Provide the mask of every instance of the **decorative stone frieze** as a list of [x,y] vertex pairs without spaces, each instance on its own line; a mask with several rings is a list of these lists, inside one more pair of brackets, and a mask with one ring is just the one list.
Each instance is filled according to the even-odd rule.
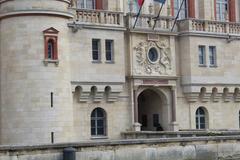
[[199,97],[199,93],[185,93],[185,96],[188,102],[190,103],[197,102]]
[[212,101],[215,102],[219,102],[219,101],[222,97],[222,93],[214,93],[216,94],[212,94]]
[[211,94],[213,93],[206,93],[200,98],[202,102],[209,102],[211,98]]
[[240,102],[240,95],[238,89],[233,87],[226,88],[218,87],[220,88],[214,87],[212,88],[208,86],[208,87],[192,86],[188,86],[184,87],[184,94],[188,102],[191,103],[199,101],[200,102],[220,102],[218,101],[228,102],[232,101],[236,102]]
[[108,102],[116,102],[118,99],[119,95],[123,90],[123,89],[122,85],[112,85],[98,84],[94,85],[88,84],[81,84],[77,85],[72,85],[72,91],[73,93],[77,91],[78,89],[79,93],[79,102],[86,102],[90,101],[97,102],[101,102],[105,100]]

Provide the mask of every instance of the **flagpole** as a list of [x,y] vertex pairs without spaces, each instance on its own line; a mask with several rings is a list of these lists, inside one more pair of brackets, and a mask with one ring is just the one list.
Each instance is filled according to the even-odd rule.
[[161,11],[163,7],[164,3],[162,3],[159,11],[157,17],[155,17],[153,28],[154,31],[156,25],[156,21],[159,19]]
[[138,19],[140,15],[143,5],[145,0],[143,0],[142,4],[137,15],[133,28],[134,29],[136,25]]
[[179,9],[176,17],[174,21],[174,23],[172,27],[171,32],[172,32],[176,24],[176,22],[178,18],[182,7],[185,1],[186,0],[182,0],[182,2]]

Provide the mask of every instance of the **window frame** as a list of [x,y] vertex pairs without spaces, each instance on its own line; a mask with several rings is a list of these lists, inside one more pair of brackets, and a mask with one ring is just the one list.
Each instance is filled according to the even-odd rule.
[[[91,137],[106,137],[107,135],[107,115],[105,110],[101,108],[97,107],[99,108],[95,108],[91,113],[90,119],[91,129],[90,128]],[[99,127],[100,128],[98,124],[98,123],[101,119],[103,122],[103,127],[102,125],[103,133],[104,134],[99,134],[98,131]],[[103,115],[103,117],[98,117],[98,111],[101,111]],[[92,129],[96,130],[95,131],[93,135]],[[94,122],[94,126],[92,126],[92,121]]]
[[198,63],[200,67],[206,67],[206,46],[204,45],[199,45],[198,48]]
[[[114,40],[107,39],[106,41],[105,39],[105,54],[106,62],[109,63],[113,63],[114,61]],[[110,42],[110,51],[107,47],[107,42]],[[107,58],[109,53],[107,52],[110,52],[110,56],[111,58],[109,61]]]
[[[101,62],[101,39],[94,39],[96,38],[92,39],[92,52],[91,57],[92,55],[92,61],[93,63],[100,62]],[[97,49],[94,48],[94,41],[97,42]],[[93,58],[97,55],[97,59]],[[94,53],[97,52],[97,54]]]
[[[197,109],[195,113],[195,119],[196,129],[200,130],[203,129],[207,129],[208,127],[208,115],[206,109],[204,107],[201,107],[197,108]],[[202,118],[204,122],[201,122]],[[201,112],[202,110],[203,114]],[[204,125],[204,127],[201,126]]]
[[216,46],[209,46],[209,63],[210,67],[217,67],[217,51]]
[[[59,63],[58,54],[58,35],[59,31],[52,27],[49,28],[43,31],[44,41],[44,59],[43,61],[46,67],[48,64],[49,63],[55,63],[55,64],[57,67]],[[49,44],[50,40],[52,43],[52,54],[49,58]]]
[[[181,10],[179,14],[178,20],[184,19],[188,18],[188,0],[185,0],[185,4],[183,4],[183,8]],[[177,16],[177,14],[182,2],[182,0],[173,0],[173,15],[176,16]]]
[[[77,0],[77,8],[84,9],[96,9],[96,1],[94,0]],[[91,7],[89,7],[87,3],[89,2],[87,1],[91,1],[92,5],[91,3]]]
[[224,21],[228,20],[229,16],[229,0],[216,0],[216,20],[219,21]]

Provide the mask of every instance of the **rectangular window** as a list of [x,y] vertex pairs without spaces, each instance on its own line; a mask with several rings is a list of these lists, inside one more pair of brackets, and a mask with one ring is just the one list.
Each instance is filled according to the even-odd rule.
[[206,60],[205,56],[206,58],[205,46],[199,46],[199,52],[198,50],[199,54],[199,65],[206,65]]
[[100,39],[92,39],[92,60],[95,61],[100,61],[100,49],[101,51],[100,47],[101,49],[100,45],[101,47],[100,43]]
[[217,66],[217,62],[216,51],[216,47],[214,46],[209,46],[209,54],[210,66]]
[[[186,0],[183,2],[183,6],[181,8],[178,19],[183,19],[187,18],[187,0]],[[182,1],[183,0],[174,0],[174,16],[176,17],[181,5]]]
[[96,4],[95,0],[77,0],[77,8],[92,9],[96,9]]
[[113,61],[113,40],[106,40],[105,43],[106,57],[106,61]]
[[227,18],[228,14],[228,0],[216,0],[216,19],[220,21],[225,21],[228,17]]
[[153,114],[153,125],[154,127],[158,127],[159,125],[159,114]]

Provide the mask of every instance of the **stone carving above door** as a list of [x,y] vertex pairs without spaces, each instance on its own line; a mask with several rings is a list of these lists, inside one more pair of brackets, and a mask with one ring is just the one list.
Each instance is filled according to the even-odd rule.
[[152,75],[167,75],[171,74],[172,70],[172,59],[169,46],[169,43],[167,39],[159,41],[147,41],[141,42],[135,47],[134,48],[135,61],[137,62],[134,68],[134,73],[138,75],[145,75],[143,74]]

